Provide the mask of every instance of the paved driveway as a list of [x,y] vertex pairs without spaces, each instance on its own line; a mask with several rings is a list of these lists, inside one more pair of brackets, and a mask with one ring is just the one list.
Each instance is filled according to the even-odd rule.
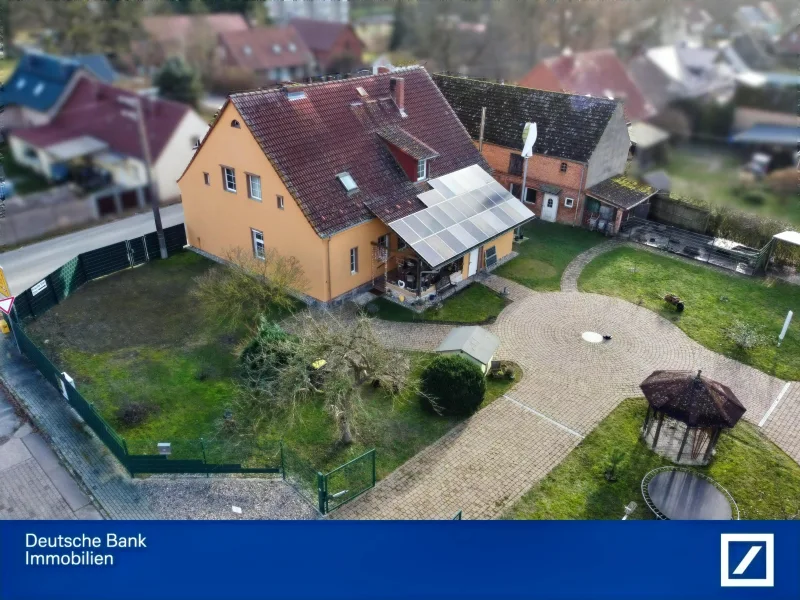
[[[704,374],[730,386],[748,409],[745,418],[759,425],[787,383],[713,352],[689,338],[673,324],[649,310],[616,298],[573,292],[540,293],[493,275],[483,283],[498,291],[507,288],[513,302],[489,328],[502,339],[498,358],[513,360],[525,369],[522,381],[501,398],[399,468],[369,493],[333,514],[337,518],[449,518],[460,509],[466,518],[494,518],[551,470],[587,434],[625,398],[641,395],[638,384],[655,369],[702,369]],[[765,433],[800,463],[800,384],[792,383],[764,424]],[[449,330],[448,326],[378,322],[385,338],[402,347],[426,350],[434,349]],[[594,344],[582,340],[582,333],[588,331],[611,335],[612,341]]]

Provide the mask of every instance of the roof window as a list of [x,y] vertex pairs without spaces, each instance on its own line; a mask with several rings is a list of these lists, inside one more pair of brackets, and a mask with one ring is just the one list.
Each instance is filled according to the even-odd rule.
[[33,91],[34,96],[38,96],[43,92],[45,85],[45,84],[41,82],[36,85],[36,86]]
[[243,51],[245,55],[249,56],[252,55],[252,48],[248,45],[247,45],[243,47]]
[[305,92],[301,90],[302,91],[291,91],[287,92],[287,99],[290,101],[303,99],[307,98]]
[[281,48],[279,44],[274,44],[272,48],[273,52],[276,54],[280,54],[281,52]]
[[16,89],[21,89],[25,86],[26,82],[26,78],[22,77],[17,81],[16,85]]
[[358,187],[353,177],[347,172],[343,172],[336,176],[347,192],[351,192],[356,191]]
[[289,51],[292,52],[296,52],[297,48],[295,44],[294,43],[290,43],[288,46]]

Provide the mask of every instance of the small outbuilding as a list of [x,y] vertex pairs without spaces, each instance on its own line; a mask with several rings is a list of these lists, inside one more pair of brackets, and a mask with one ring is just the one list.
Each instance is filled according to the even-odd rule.
[[463,356],[480,366],[485,375],[488,371],[494,356],[500,344],[500,339],[480,326],[465,326],[452,329],[436,350],[436,352],[446,354],[455,354]]

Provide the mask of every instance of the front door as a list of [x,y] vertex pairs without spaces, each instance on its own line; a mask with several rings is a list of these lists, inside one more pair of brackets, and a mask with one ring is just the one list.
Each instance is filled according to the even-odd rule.
[[558,196],[554,194],[546,193],[545,192],[542,204],[541,219],[545,221],[554,222],[556,221],[558,204]]
[[470,252],[469,259],[468,272],[468,276],[473,276],[477,272],[478,262],[478,256],[479,250],[476,248]]

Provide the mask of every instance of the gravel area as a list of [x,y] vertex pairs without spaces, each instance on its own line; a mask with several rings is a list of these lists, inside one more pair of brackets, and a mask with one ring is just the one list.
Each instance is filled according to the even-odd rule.
[[[162,477],[158,476],[135,480],[158,518],[184,520],[305,520],[318,518],[318,513],[295,490],[280,479],[266,479],[198,476]],[[234,512],[232,506],[241,508],[241,515]]]

